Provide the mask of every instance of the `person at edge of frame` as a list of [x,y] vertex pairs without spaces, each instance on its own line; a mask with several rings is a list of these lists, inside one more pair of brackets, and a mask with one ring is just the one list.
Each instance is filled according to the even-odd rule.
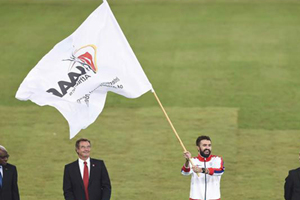
[[8,152],[4,146],[0,145],[0,200],[18,200],[20,199],[18,185],[18,175],[16,166],[13,165],[9,163],[8,162],[9,155]]
[[[299,168],[291,170],[290,170],[288,175],[285,180],[284,191],[284,196],[285,200],[300,200],[300,166]],[[300,160],[300,151],[299,153],[299,162]]]

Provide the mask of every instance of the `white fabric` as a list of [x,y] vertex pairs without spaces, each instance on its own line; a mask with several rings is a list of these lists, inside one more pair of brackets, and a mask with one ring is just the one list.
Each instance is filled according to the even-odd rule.
[[0,166],[0,171],[2,178],[3,176],[3,169],[1,165]]
[[151,85],[125,37],[118,24],[107,2],[105,0],[83,23],[74,33],[59,43],[47,54],[38,63],[30,72],[20,86],[16,94],[16,98],[24,101],[29,100],[41,106],[49,105],[57,108],[67,120],[70,127],[70,138],[72,138],[82,129],[87,128],[90,124],[94,122],[103,109],[105,102],[107,92],[113,92],[124,96],[128,98],[136,98],[152,89]]
[[89,158],[85,161],[79,158],[78,157],[78,162],[79,166],[82,179],[83,179],[84,169],[84,162],[87,162],[87,164],[89,175],[90,177],[90,158]]
[[[195,199],[204,199],[205,191],[205,174],[203,173],[198,173],[200,174],[199,178],[197,175],[192,169],[192,167],[190,163],[190,171],[186,172],[182,170],[181,173],[184,175],[191,175],[190,196],[190,198]],[[223,170],[221,173],[215,173],[212,175],[206,174],[207,184],[207,188],[206,199],[217,199],[221,198],[220,190],[220,186],[221,176],[223,174]],[[223,161],[221,157],[216,156],[212,156],[211,160],[206,162],[206,168],[210,168],[221,169],[223,168]],[[205,163],[201,161],[196,157],[192,159],[192,163],[193,162],[195,166],[197,166],[201,168],[205,168],[204,164]]]

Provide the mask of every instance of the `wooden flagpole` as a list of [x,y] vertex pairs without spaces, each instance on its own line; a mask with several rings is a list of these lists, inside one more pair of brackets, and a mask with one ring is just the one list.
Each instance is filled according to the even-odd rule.
[[[184,151],[184,153],[187,152],[187,151],[177,132],[166,112],[159,99],[154,90],[153,88],[152,91],[152,92],[154,95],[162,110],[174,133],[178,140]],[[189,161],[194,168],[194,165],[191,159],[189,159]],[[199,173],[197,173],[198,177],[200,176]]]

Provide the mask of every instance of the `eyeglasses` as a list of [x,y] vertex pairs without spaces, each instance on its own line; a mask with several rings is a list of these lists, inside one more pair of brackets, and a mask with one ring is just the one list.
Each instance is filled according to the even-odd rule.
[[0,156],[1,159],[9,158],[9,155],[4,155],[6,156]]

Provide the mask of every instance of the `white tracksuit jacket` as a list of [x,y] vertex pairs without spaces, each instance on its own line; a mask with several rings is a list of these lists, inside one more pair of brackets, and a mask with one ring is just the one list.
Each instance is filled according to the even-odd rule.
[[[211,155],[207,158],[205,158],[200,155],[198,155],[198,157],[191,158],[194,165],[199,167],[201,168],[205,168],[205,164],[209,170],[209,174],[206,174],[206,181],[207,185],[206,190],[206,200],[215,200],[220,199],[221,195],[220,194],[220,184],[221,176],[224,172],[225,169],[223,160],[220,156]],[[203,173],[199,173],[200,177],[196,176],[198,175],[192,170],[191,165],[187,168],[183,165],[181,172],[184,175],[191,175],[190,198],[193,199],[197,199],[204,200],[205,196],[205,174]]]

